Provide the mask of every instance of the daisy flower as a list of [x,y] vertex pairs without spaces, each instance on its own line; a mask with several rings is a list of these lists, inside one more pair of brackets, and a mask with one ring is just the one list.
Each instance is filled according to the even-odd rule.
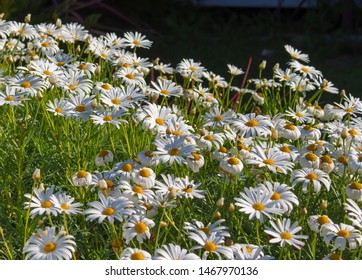
[[362,237],[361,232],[353,227],[353,226],[342,223],[338,224],[324,224],[321,230],[321,234],[327,244],[329,244],[334,239],[333,245],[336,249],[345,250],[348,241],[349,246],[348,247],[353,250],[359,245],[360,247],[362,244]]
[[195,72],[198,72],[200,74],[202,74],[205,70],[205,69],[201,64],[200,62],[196,62],[192,59],[184,59],[177,65],[176,70],[176,71],[182,75],[182,76],[187,78],[192,76]]
[[130,216],[135,212],[132,208],[133,204],[128,198],[124,197],[120,197],[116,199],[109,197],[105,197],[102,193],[98,193],[99,201],[94,201],[87,204],[91,207],[87,209],[83,212],[87,220],[93,221],[98,219],[98,223],[102,223],[106,219],[112,224],[117,220],[123,222],[125,218]]
[[327,255],[322,259],[325,260],[342,260],[342,258],[340,254],[336,253],[331,253]]
[[67,115],[68,117],[72,117],[78,119],[80,118],[84,120],[88,119],[89,116],[92,112],[92,104],[93,100],[92,97],[81,92],[82,93],[80,93],[76,95],[70,94],[68,100],[69,110],[67,110]]
[[24,209],[33,208],[30,212],[30,216],[33,218],[38,215],[41,215],[45,213],[49,215],[50,214],[56,216],[57,216],[58,212],[60,212],[59,208],[56,207],[53,202],[54,200],[53,196],[55,186],[52,186],[44,190],[36,188],[33,189],[34,193],[34,195],[30,194],[25,194],[24,197],[30,200],[28,202],[24,202]]
[[296,60],[295,60],[290,63],[290,65],[292,69],[293,67],[294,71],[299,72],[302,76],[303,77],[307,77],[312,79],[316,79],[320,76],[322,76],[322,73],[318,70],[317,70],[312,66],[303,65]]
[[201,167],[204,166],[205,160],[204,162],[204,157],[200,154],[196,152],[192,153],[191,152],[191,156],[187,157],[185,162],[187,167],[191,170],[196,173],[199,172]]
[[109,109],[108,108],[104,109],[103,108],[95,111],[95,114],[90,115],[90,119],[92,120],[94,124],[98,125],[102,125],[109,124],[113,125],[118,129],[120,128],[120,124],[123,123],[127,123],[127,121],[120,118],[127,114],[127,110],[121,108],[117,108]]
[[138,153],[137,157],[140,162],[142,166],[157,166],[159,162],[159,161],[154,153],[153,155],[153,150],[151,149],[145,149]]
[[114,193],[113,191],[111,195],[114,197],[117,196],[122,196],[124,195],[130,198],[130,200],[134,201],[136,203],[140,201],[147,201],[154,197],[154,193],[151,189],[143,187],[142,186],[135,183],[130,183],[126,181],[121,181],[114,191],[119,191],[118,195]]
[[114,157],[113,153],[109,150],[100,150],[100,152],[96,155],[95,160],[95,164],[98,166],[105,166],[106,164],[107,163],[112,162]]
[[195,246],[190,249],[191,251],[199,249],[203,249],[204,253],[202,254],[202,258],[203,260],[207,259],[208,255],[211,254],[215,254],[219,259],[220,260],[222,259],[222,255],[227,259],[232,259],[233,257],[233,253],[231,248],[221,245],[225,242],[223,237],[216,234],[217,233],[212,233],[211,235],[207,235],[202,231],[198,231],[196,232],[190,232],[189,234],[189,238],[197,242],[199,245]]
[[268,117],[261,115],[257,115],[254,113],[250,113],[245,115],[240,113],[238,113],[236,118],[232,125],[238,132],[239,136],[244,137],[253,137],[260,136],[262,137],[267,136],[271,134],[271,128],[273,127],[272,123]]
[[[49,61],[49,60],[41,58],[41,59],[36,60],[32,60],[24,70],[28,71],[33,74],[37,76],[39,76],[47,81],[51,75],[54,75],[58,77],[63,73],[55,63]],[[20,70],[24,68],[18,67],[19,71]]]
[[211,151],[214,145],[215,146],[217,150],[219,147],[223,145],[225,137],[224,134],[220,133],[215,133],[211,131],[203,131],[204,133],[202,134],[205,134],[201,136],[198,142],[198,144],[199,148],[204,149],[208,150],[206,151]]
[[67,71],[63,72],[60,78],[58,85],[64,89],[66,93],[77,94],[84,93],[82,94],[87,94],[91,92],[91,80],[87,79],[87,78],[81,71],[77,70],[70,69]]
[[236,67],[236,66],[231,64],[227,64],[228,71],[232,76],[236,76],[239,75],[244,74],[244,71],[240,68]]
[[76,244],[72,235],[68,235],[63,231],[59,231],[56,235],[55,227],[46,227],[45,230],[38,229],[36,235],[31,236],[27,242],[23,249],[23,253],[26,254],[25,259],[38,260],[68,260],[72,258],[72,254],[74,253]]
[[22,101],[29,99],[25,97],[26,96],[14,88],[11,87],[7,85],[4,93],[0,88],[0,106],[6,105],[15,106],[24,106],[23,102]]
[[255,146],[252,150],[249,158],[245,159],[247,164],[257,165],[258,168],[266,167],[269,170],[274,173],[281,173],[286,174],[292,170],[294,166],[294,163],[290,161],[289,156],[284,153],[280,152],[278,148],[271,148],[267,150],[264,149],[260,146]]
[[157,180],[156,180],[154,188],[159,192],[165,195],[167,195],[171,193],[178,195],[179,195],[181,191],[181,187],[179,183],[180,182],[178,178],[177,177],[176,179],[174,174],[161,174],[162,180],[163,181]]
[[54,55],[59,51],[59,47],[57,41],[51,37],[45,37],[47,38],[42,38],[38,40],[34,41],[34,45],[37,50],[41,53],[46,56],[50,56]]
[[295,110],[294,110],[291,108],[289,108],[283,116],[286,116],[291,118],[296,121],[303,124],[304,123],[311,123],[313,120],[313,115],[308,111],[306,107],[299,105],[297,105]]
[[31,75],[32,74],[25,76],[22,74],[18,74],[8,79],[8,85],[25,94],[27,94],[33,97],[37,96],[37,92],[42,92],[45,88],[45,86],[42,79],[39,77]]
[[272,257],[264,254],[262,250],[263,250],[263,246],[259,246],[251,244],[238,244],[238,243],[230,246],[230,247],[233,251],[234,256],[234,260],[266,260],[275,259]]
[[273,193],[273,194],[270,199],[275,202],[275,206],[281,209],[285,212],[291,213],[290,212],[294,209],[293,204],[297,206],[299,205],[299,201],[297,196],[292,192],[291,191],[292,187],[282,183],[265,181],[263,184],[260,184],[256,187],[264,188],[266,192]]
[[244,166],[241,160],[235,157],[232,157],[226,156],[220,160],[219,166],[222,172],[224,172],[228,173],[232,175],[240,174],[244,167]]
[[276,127],[279,136],[286,139],[292,140],[296,140],[301,137],[301,132],[299,128],[292,123],[285,122],[283,125],[281,124]]
[[353,226],[355,226],[359,228],[362,228],[362,210],[356,202],[349,198],[347,198],[347,202],[345,203],[344,204],[344,208],[347,213],[347,218],[352,222]]
[[207,127],[211,126],[212,128],[223,127],[226,125],[230,124],[234,121],[235,113],[234,111],[230,109],[223,113],[222,112],[219,106],[213,106],[215,107],[211,107],[210,111],[206,113],[203,117],[204,118],[204,122],[203,127]]
[[153,81],[151,81],[151,83],[153,87],[151,90],[154,95],[155,93],[157,97],[158,96],[160,95],[166,97],[172,97],[170,96],[180,97],[182,92],[182,90],[181,86],[176,85],[175,83],[170,80],[167,80],[162,78],[158,78],[157,81],[157,83]]
[[220,225],[225,221],[224,219],[220,219],[213,223],[209,223],[205,226],[206,225],[202,222],[195,219],[194,220],[193,218],[192,223],[188,222],[185,222],[183,228],[186,230],[193,232],[203,231],[208,236],[214,233],[219,236],[227,237],[231,237],[228,231],[228,227]]
[[309,185],[313,186],[315,192],[319,192],[323,186],[329,191],[331,183],[331,179],[330,179],[329,175],[321,170],[312,168],[305,168],[301,169],[295,170],[292,173],[291,177],[292,187],[300,183],[302,183],[302,189],[304,193],[306,193]]
[[23,42],[26,39],[33,39],[37,37],[39,35],[38,34],[35,28],[31,25],[27,23],[23,23],[14,21],[11,21],[7,23],[8,32],[12,33],[16,36],[19,36]]
[[299,163],[302,168],[314,168],[318,169],[320,165],[320,158],[312,152],[308,152],[299,156],[298,161]]
[[149,239],[151,235],[150,230],[152,228],[155,226],[155,223],[151,220],[143,216],[137,215],[132,215],[123,225],[123,236],[126,240],[126,244],[128,244],[132,239],[136,237],[137,241],[141,243],[142,243],[144,239]]
[[276,201],[270,200],[274,193],[270,192],[264,191],[260,188],[245,188],[244,192],[240,192],[240,197],[234,198],[236,202],[235,205],[240,207],[239,211],[246,214],[249,214],[249,220],[256,218],[262,223],[264,222],[264,215],[269,219],[273,219],[272,214],[282,215],[283,211],[282,209],[276,207],[275,202]]
[[177,184],[180,188],[180,195],[181,195],[187,198],[193,199],[194,198],[203,199],[205,198],[204,194],[207,192],[204,190],[200,190],[198,189],[201,184],[201,183],[196,184],[193,180],[190,181],[188,176],[187,176],[183,178],[177,178]]
[[51,197],[51,201],[54,205],[54,207],[58,208],[60,213],[71,214],[77,214],[82,212],[80,208],[83,205],[80,203],[73,203],[75,199],[69,195],[63,192],[58,192],[60,193],[57,193]]
[[287,44],[287,45],[284,46],[285,50],[288,52],[292,59],[295,59],[300,60],[304,62],[309,63],[309,56],[306,54],[304,54],[300,51],[292,47],[292,46]]
[[154,257],[151,259],[156,260],[200,260],[200,257],[193,253],[189,253],[186,249],[181,248],[179,245],[175,245],[170,243],[171,244],[166,244],[161,247],[163,248],[160,248],[156,249]]
[[124,249],[120,257],[120,260],[152,260],[152,257],[150,253],[144,250],[136,248],[132,248],[128,247]]
[[152,144],[156,146],[156,151],[153,152],[159,158],[160,162],[167,163],[171,165],[175,162],[181,164],[185,162],[185,158],[191,156],[192,152],[196,152],[196,145],[192,144],[185,144],[186,136],[179,137],[178,135],[174,137],[170,137],[165,139],[162,138],[154,140]]
[[68,42],[71,43],[78,41],[82,41],[85,42],[87,37],[88,37],[88,32],[83,25],[82,25],[78,23],[67,23],[63,25],[62,25],[61,29],[63,34],[68,38],[69,36]]
[[271,243],[280,243],[281,247],[283,247],[287,244],[299,249],[306,244],[298,239],[306,239],[309,237],[305,235],[296,235],[303,227],[298,226],[298,222],[294,222],[291,226],[291,220],[288,218],[283,218],[283,220],[277,219],[275,224],[274,221],[270,221],[272,228],[266,226],[266,230],[263,231],[272,237],[269,241]]
[[312,231],[316,232],[320,232],[321,227],[325,224],[329,224],[329,223],[333,224],[333,221],[326,215],[311,215],[313,216],[309,216],[307,222]]
[[114,73],[114,78],[117,79],[121,79],[123,84],[127,86],[136,86],[143,87],[146,83],[143,76],[144,76],[143,73],[131,68],[121,68]]
[[132,173],[132,180],[137,184],[138,184],[143,187],[148,189],[152,188],[155,184],[155,180],[156,176],[155,172],[151,169],[147,167],[143,167],[142,169],[136,170]]
[[115,164],[112,170],[118,175],[115,176],[119,177],[120,180],[130,181],[132,177],[135,170],[139,168],[139,163],[136,162],[131,159],[128,159],[128,160]]
[[138,32],[127,32],[124,34],[124,38],[121,39],[121,43],[126,47],[129,47],[133,49],[136,48],[144,48],[148,49],[151,47],[152,43],[150,40],[146,39],[146,36]]
[[69,67],[72,69],[76,72],[78,72],[86,76],[89,80],[95,73],[96,69],[96,65],[94,63],[88,62],[76,61]]
[[355,182],[352,182],[347,185],[345,190],[346,190],[347,197],[356,201],[361,201],[362,199],[362,184],[358,182],[354,181]]
[[92,175],[88,172],[84,170],[80,170],[72,176],[72,181],[75,187],[76,186],[80,187],[83,186],[89,186],[92,182]]
[[64,99],[60,99],[59,101],[56,97],[53,101],[49,100],[47,103],[47,111],[51,112],[55,115],[53,116],[65,116],[67,113],[69,109],[69,105],[67,101]]

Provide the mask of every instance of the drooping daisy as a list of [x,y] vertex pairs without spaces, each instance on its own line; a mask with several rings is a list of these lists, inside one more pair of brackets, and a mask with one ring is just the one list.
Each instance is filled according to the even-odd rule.
[[326,215],[311,215],[310,217],[309,215],[307,222],[312,231],[316,232],[320,232],[321,227],[325,224],[332,223],[333,225],[333,221]]
[[151,235],[150,230],[152,228],[155,226],[155,223],[151,220],[143,216],[139,215],[132,215],[123,225],[123,236],[126,240],[126,244],[127,244],[136,237],[137,241],[141,243],[145,240],[143,239],[149,239]]
[[362,185],[360,182],[354,181],[347,185],[345,189],[346,191],[347,197],[356,201],[361,201],[362,199]]
[[132,202],[128,198],[124,197],[120,197],[116,199],[109,196],[105,197],[102,193],[98,193],[99,201],[94,201],[87,204],[92,208],[85,209],[83,213],[86,215],[86,219],[91,221],[98,220],[98,223],[102,223],[106,219],[113,224],[117,220],[122,222],[123,221],[134,213],[134,211],[132,208]]
[[278,126],[277,127],[278,135],[283,138],[291,140],[296,140],[301,137],[301,132],[299,128],[292,123],[284,122],[285,123]]
[[291,171],[294,166],[294,163],[290,161],[289,156],[284,153],[280,152],[278,148],[271,148],[267,150],[264,149],[260,146],[255,146],[252,150],[250,156],[246,160],[247,164],[257,165],[258,168],[266,167],[269,170],[274,173],[281,173],[286,174]]
[[132,173],[132,180],[137,184],[141,185],[141,186],[149,189],[153,187],[155,184],[155,180],[156,176],[155,172],[151,169],[147,167],[144,167]]
[[296,235],[303,227],[298,226],[298,222],[294,222],[291,226],[291,220],[288,218],[283,218],[283,220],[277,219],[275,224],[274,221],[270,221],[272,228],[268,227],[263,231],[272,237],[269,241],[271,243],[280,243],[281,247],[283,247],[288,244],[300,250],[305,243],[298,239],[306,239],[309,237],[305,235]]
[[187,167],[191,170],[196,173],[199,172],[201,167],[204,166],[204,162],[205,163],[203,155],[199,154],[201,153],[193,152],[195,153],[191,153],[191,156],[187,157],[185,162]]
[[347,218],[352,222],[353,226],[355,226],[359,228],[362,228],[362,210],[356,202],[349,198],[347,198],[347,202],[345,203],[344,204],[344,208],[347,213]]
[[321,230],[321,234],[327,244],[329,244],[334,239],[333,246],[337,249],[344,250],[348,244],[349,249],[354,249],[358,246],[362,246],[362,237],[361,232],[352,226],[342,223],[338,224],[327,224],[323,225]]
[[224,172],[228,173],[232,175],[240,174],[244,167],[244,166],[241,160],[236,157],[230,157],[226,156],[220,160],[219,166],[222,172]]
[[107,162],[108,163],[113,161],[114,156],[112,152],[113,151],[107,150],[100,150],[96,156],[95,159],[95,164],[98,166],[105,166]]
[[56,216],[60,212],[59,208],[55,207],[54,203],[53,202],[54,190],[55,186],[50,186],[52,187],[47,188],[44,190],[36,188],[34,188],[34,195],[29,194],[25,194],[24,197],[28,199],[30,201],[24,202],[24,209],[33,208],[29,213],[31,217],[36,217],[34,216],[45,214],[43,213],[50,214]]
[[138,248],[134,248],[128,247],[124,249],[120,257],[120,260],[152,260],[152,257],[150,253],[144,250]]
[[76,244],[72,235],[68,235],[63,231],[59,231],[56,235],[55,231],[55,227],[46,227],[45,230],[38,229],[36,235],[31,236],[27,242],[23,249],[23,253],[26,254],[25,259],[38,260],[68,260],[72,258],[72,254],[74,253]]
[[92,182],[92,175],[88,172],[84,170],[80,170],[72,176],[72,181],[75,187],[76,186],[80,187],[83,186],[89,186]]
[[240,192],[240,197],[234,198],[236,202],[235,205],[240,207],[239,211],[246,214],[249,214],[249,220],[256,218],[262,223],[264,222],[264,215],[269,219],[273,219],[272,213],[273,214],[281,215],[283,212],[283,210],[275,206],[275,201],[271,200],[273,193],[271,192],[264,191],[260,188],[245,188],[244,192]]
[[222,236],[218,236],[215,232],[210,235],[206,235],[203,231],[198,231],[196,232],[190,232],[189,234],[189,238],[197,242],[199,245],[195,246],[190,249],[191,251],[199,249],[203,249],[204,253],[202,254],[202,258],[203,260],[207,259],[208,255],[210,254],[214,254],[220,259],[222,259],[222,255],[227,259],[233,259],[233,253],[231,248],[226,246],[223,246],[224,242],[224,238]]
[[310,168],[304,168],[302,169],[298,169],[293,171],[291,177],[292,187],[296,186],[297,184],[302,183],[302,189],[304,193],[306,193],[310,184],[313,187],[315,192],[319,192],[323,186],[329,191],[331,183],[331,180],[328,174],[322,171],[322,170]]
[[304,168],[319,168],[320,164],[320,158],[312,152],[308,152],[299,156],[298,161],[301,167]]

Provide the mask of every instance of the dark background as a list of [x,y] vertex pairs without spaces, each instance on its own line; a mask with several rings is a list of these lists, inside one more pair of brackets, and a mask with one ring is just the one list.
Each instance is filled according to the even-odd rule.
[[153,43],[152,48],[139,54],[150,59],[160,58],[163,63],[171,63],[173,67],[184,58],[191,58],[202,63],[207,69],[226,78],[228,62],[246,70],[249,58],[253,58],[249,78],[257,77],[258,66],[263,59],[267,61],[267,71],[271,71],[274,64],[278,62],[285,69],[285,63],[289,58],[283,46],[289,44],[309,55],[311,60],[309,64],[322,71],[326,79],[332,81],[336,87],[356,96],[362,96],[360,81],[362,72],[362,17],[361,8],[352,0],[317,0],[317,7],[287,9],[282,7],[270,8],[199,7],[186,0],[71,0],[59,1],[53,0],[0,0],[0,6],[7,20],[23,20],[26,14],[32,13],[32,23],[53,22],[59,17],[64,22],[78,22],[82,24],[95,35],[114,32],[121,36],[127,31],[138,31],[146,35]]

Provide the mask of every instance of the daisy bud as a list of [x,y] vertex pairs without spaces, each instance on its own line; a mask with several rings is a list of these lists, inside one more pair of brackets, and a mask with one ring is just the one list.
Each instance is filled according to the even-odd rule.
[[27,14],[25,18],[24,19],[25,22],[28,23],[31,21],[31,14]]
[[200,135],[203,136],[207,134],[207,130],[203,128],[203,129],[200,130]]
[[308,212],[306,208],[305,207],[301,208],[300,213],[300,214],[305,216],[305,214],[306,216]]
[[9,55],[7,58],[7,62],[10,64],[12,64],[14,61],[14,59],[12,55]]
[[43,98],[43,96],[41,92],[37,92],[37,98],[40,102]]
[[340,96],[342,98],[344,98],[346,95],[344,88],[342,91],[341,89]]
[[158,65],[159,64],[159,60],[161,59],[157,58],[151,63],[154,65]]
[[92,99],[91,106],[94,110],[95,109],[96,109],[98,105],[97,100],[94,99],[93,101]]
[[194,108],[190,110],[190,115],[195,116],[197,112],[195,108]]
[[232,213],[235,211],[235,205],[232,203],[231,202],[228,208],[228,210],[231,214]]
[[226,246],[230,246],[234,244],[234,243],[232,239],[226,239],[226,243],[225,241]]
[[342,130],[341,134],[341,138],[344,139],[346,139],[348,137],[349,133],[348,132],[348,128],[346,127],[345,126]]
[[161,221],[160,223],[160,227],[163,228],[163,229],[168,227],[168,225],[165,221]]
[[277,141],[279,137],[278,134],[278,130],[274,129],[271,129],[271,136],[272,140]]
[[35,181],[39,181],[41,177],[40,169],[36,168],[38,169],[35,169],[34,174],[33,172],[32,179]]
[[62,22],[60,18],[57,19],[55,24],[57,28],[60,28],[62,26]]
[[59,80],[58,76],[54,73],[52,73],[49,77],[48,79],[50,83],[50,84],[55,85]]
[[168,198],[173,199],[176,197],[177,193],[175,189],[173,189],[169,192],[168,197]]
[[0,16],[0,20],[3,19],[4,15],[4,13],[1,13]]
[[259,69],[262,70],[264,70],[266,67],[266,60],[263,60],[261,64],[259,65]]
[[43,220],[39,220],[37,224],[39,226],[37,227],[42,227],[44,225],[44,221]]
[[95,72],[94,72],[96,76],[99,76],[101,72],[101,68],[100,65],[97,64],[95,70]]
[[218,220],[221,218],[221,214],[218,210],[214,215],[214,218]]
[[87,44],[91,44],[93,38],[92,35],[88,35],[86,39]]
[[223,197],[219,199],[216,201],[216,207],[218,208],[222,208],[224,205],[224,198]]
[[80,54],[81,50],[80,45],[78,45],[75,50],[76,54]]
[[101,179],[98,183],[98,188],[101,190],[106,190],[108,187],[107,182],[103,179]]
[[324,210],[328,208],[328,201],[326,200],[322,200],[322,202],[320,204],[320,208]]
[[3,235],[3,229],[0,225],[0,234]]
[[279,69],[279,63],[276,63],[273,68],[274,71]]

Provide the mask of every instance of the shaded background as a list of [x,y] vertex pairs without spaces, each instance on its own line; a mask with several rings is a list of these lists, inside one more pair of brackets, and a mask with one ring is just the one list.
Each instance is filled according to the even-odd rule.
[[323,72],[325,78],[333,82],[336,87],[354,95],[362,97],[362,92],[360,83],[362,71],[362,18],[360,1],[346,0],[315,0],[316,6],[309,8],[304,8],[306,1],[297,0],[298,4],[295,8],[284,8],[281,1],[274,1],[281,4],[273,8],[264,8],[200,6],[198,0],[189,1],[185,0],[74,0],[0,0],[0,6],[5,15],[5,19],[22,21],[27,13],[32,13],[32,23],[53,22],[59,17],[64,22],[79,22],[95,35],[114,32],[121,36],[127,31],[138,31],[146,35],[154,43],[151,49],[140,54],[151,59],[159,58],[163,63],[171,63],[173,67],[184,58],[192,58],[200,62],[209,70],[227,78],[227,64],[231,63],[245,70],[251,56],[252,62],[249,78],[257,77],[258,66],[262,60],[267,60],[267,70],[271,72],[273,65],[278,62],[284,68],[284,64],[289,58],[283,46],[289,44],[309,55],[311,60],[310,64]]

